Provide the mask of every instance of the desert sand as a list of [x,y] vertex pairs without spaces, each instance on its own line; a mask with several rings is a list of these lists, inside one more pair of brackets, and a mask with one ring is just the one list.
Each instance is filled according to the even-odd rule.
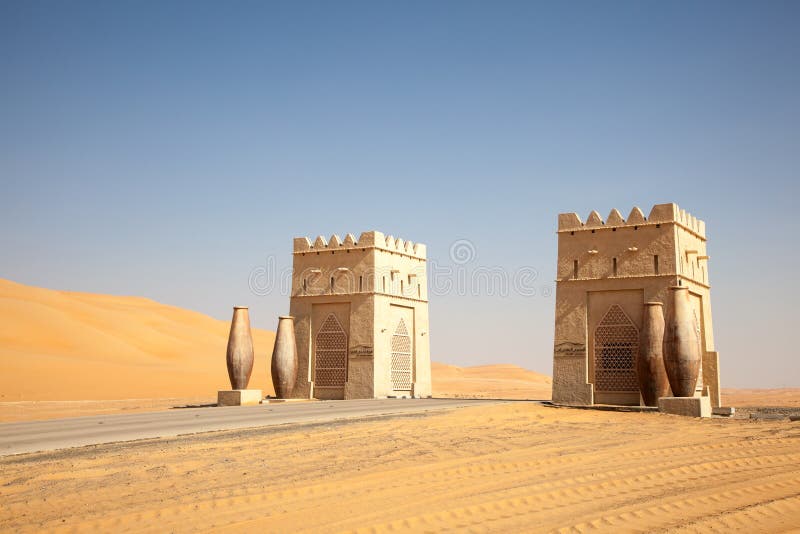
[[720,419],[702,420],[650,413],[622,413],[547,407],[525,402],[467,408],[449,412],[357,422],[224,432],[0,458],[0,531],[188,532],[203,530],[230,532],[435,532],[451,529],[480,532],[590,531],[723,531],[772,532],[800,528],[800,423]]
[[[0,458],[0,531],[135,531],[414,532],[453,530],[483,532],[602,531],[721,531],[773,532],[800,528],[800,422],[735,419],[698,420],[654,413],[628,413],[548,407],[537,403],[512,401],[502,404],[401,417],[220,432],[80,448]],[[224,358],[228,324],[200,314],[134,297],[112,297],[39,289],[0,280],[0,359],[2,363],[0,421],[150,410],[213,402],[215,389],[228,387]],[[549,399],[551,378],[514,366],[500,364],[467,368],[434,363],[433,384],[437,396],[533,399]],[[798,390],[725,390],[727,404],[799,406]],[[272,347],[272,332],[257,330],[254,383],[268,391],[267,361]]]

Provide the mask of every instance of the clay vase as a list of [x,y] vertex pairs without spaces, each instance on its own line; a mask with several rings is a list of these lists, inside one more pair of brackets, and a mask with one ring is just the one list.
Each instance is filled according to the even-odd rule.
[[667,396],[670,388],[665,368],[663,356],[663,347],[665,324],[663,312],[663,304],[659,302],[645,302],[644,307],[637,362],[637,373],[640,390],[645,406],[658,406],[658,398]]
[[288,316],[281,316],[278,323],[271,363],[271,375],[275,393],[277,398],[287,398],[291,397],[298,371],[298,362],[296,342],[294,327],[294,317]]
[[697,334],[694,323],[687,286],[671,286],[669,290],[669,305],[667,309],[663,347],[663,355],[666,372],[674,397],[693,397],[697,383],[701,364],[701,358]]
[[249,311],[247,307],[235,306],[233,312],[227,348],[226,360],[229,377],[232,389],[247,389],[254,363],[254,353],[249,316]]

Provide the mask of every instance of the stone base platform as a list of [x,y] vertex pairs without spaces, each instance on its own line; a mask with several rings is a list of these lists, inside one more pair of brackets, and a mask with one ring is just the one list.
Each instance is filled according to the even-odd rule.
[[560,403],[549,401],[535,401],[543,405],[558,408],[567,408],[589,410],[591,410],[625,412],[638,412],[642,413],[647,412],[658,412],[658,407],[623,405],[613,405],[595,404],[587,405]]
[[246,389],[244,390],[222,390],[218,391],[218,406],[236,406],[257,405],[261,403],[263,397],[261,389]]
[[712,414],[715,415],[729,417],[733,417],[735,414],[735,407],[712,407]]
[[659,398],[658,405],[659,411],[663,413],[693,417],[700,417],[707,418],[711,417],[712,413],[710,398],[705,396],[701,397],[663,397]]

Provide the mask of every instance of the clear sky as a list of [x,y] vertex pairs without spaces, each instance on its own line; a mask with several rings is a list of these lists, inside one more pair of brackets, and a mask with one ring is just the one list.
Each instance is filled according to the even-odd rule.
[[[440,291],[430,302],[433,359],[461,365],[506,361],[551,374],[557,213],[620,210],[625,217],[635,204],[647,214],[652,204],[673,201],[707,223],[715,332],[723,386],[800,386],[800,354],[797,338],[800,126],[800,2],[466,2],[58,2],[0,1],[0,278],[58,289],[145,296],[228,320],[233,304],[249,304],[254,327],[275,329],[278,314],[288,312],[288,298],[279,288],[251,290],[251,274],[291,266],[291,237],[376,230],[427,244],[431,262],[469,273],[481,267],[536,269],[535,295],[492,295],[485,291]],[[451,245],[467,239],[476,257],[462,266],[450,259]]]

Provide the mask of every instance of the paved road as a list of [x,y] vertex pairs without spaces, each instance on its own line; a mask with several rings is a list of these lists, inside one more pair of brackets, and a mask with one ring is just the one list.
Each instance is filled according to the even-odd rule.
[[487,403],[495,401],[452,399],[381,399],[367,400],[274,403],[245,407],[210,407],[177,409],[145,413],[95,416],[0,424],[0,455],[6,455],[150,438],[167,437],[204,432],[299,423],[326,422],[335,420],[422,412]]

